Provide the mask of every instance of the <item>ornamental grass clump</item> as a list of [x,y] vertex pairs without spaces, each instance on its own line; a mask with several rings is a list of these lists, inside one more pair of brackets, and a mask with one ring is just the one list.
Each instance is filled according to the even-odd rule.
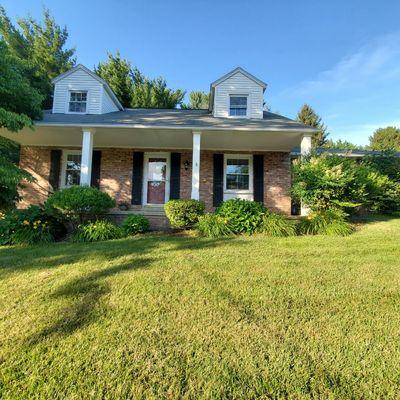
[[196,225],[196,230],[203,236],[213,238],[228,236],[232,235],[233,233],[230,227],[227,219],[216,214],[208,213],[204,215],[199,217],[199,221]]
[[261,225],[259,228],[259,232],[265,233],[267,235],[273,237],[281,237],[296,236],[296,227],[294,222],[289,220],[283,215],[277,213],[269,212],[267,211],[263,216]]
[[297,228],[299,234],[308,235],[320,235],[343,236],[350,235],[354,230],[353,226],[345,220],[345,215],[342,211],[335,209],[327,209],[329,210],[311,212],[308,216],[300,221]]
[[79,225],[72,235],[70,240],[73,242],[94,242],[110,240],[114,239],[118,239],[124,237],[124,231],[118,226],[108,221],[103,220],[99,220],[94,222]]

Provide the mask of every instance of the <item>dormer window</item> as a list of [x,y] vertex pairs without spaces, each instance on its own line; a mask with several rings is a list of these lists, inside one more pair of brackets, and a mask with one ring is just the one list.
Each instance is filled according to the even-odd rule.
[[86,113],[87,107],[87,91],[71,91],[70,94],[69,109],[68,107],[69,112],[74,113]]
[[233,117],[246,117],[247,115],[247,96],[241,95],[230,95],[230,102],[229,115]]

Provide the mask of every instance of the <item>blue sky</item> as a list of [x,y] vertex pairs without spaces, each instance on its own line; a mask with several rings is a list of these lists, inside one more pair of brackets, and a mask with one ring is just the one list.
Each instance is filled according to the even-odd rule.
[[366,145],[369,135],[378,127],[389,125],[400,125],[400,0],[375,1],[367,0],[304,1],[220,0],[177,1],[173,0],[134,1],[74,0],[65,1],[1,0],[11,19],[29,14],[36,18],[40,18],[43,5],[48,7],[59,23],[68,27],[70,34],[69,45],[76,47],[78,61],[91,68],[106,57],[107,51],[118,51],[151,78],[162,75],[171,87],[192,90],[208,90],[210,82],[239,65],[269,84],[264,98],[272,110],[293,118],[303,103],[310,103],[327,124],[333,140],[340,138]]

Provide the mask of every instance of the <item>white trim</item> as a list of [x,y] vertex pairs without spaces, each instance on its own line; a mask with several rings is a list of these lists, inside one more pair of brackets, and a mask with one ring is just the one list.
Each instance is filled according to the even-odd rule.
[[237,74],[237,73],[241,73],[247,77],[248,79],[252,80],[259,85],[265,90],[267,86],[267,84],[248,72],[242,68],[241,67],[237,67],[220,78],[210,84],[211,88],[216,86],[218,85],[229,78]]
[[[65,113],[68,114],[74,114],[83,115],[88,114],[89,98],[89,90],[81,89],[70,89],[72,88],[68,89],[68,101],[66,102],[66,106]],[[69,105],[71,101],[71,94],[74,93],[78,93],[78,92],[82,93],[86,93],[86,111],[84,112],[77,112],[69,111]]]
[[[250,94],[248,93],[244,93],[240,91],[230,91],[228,94],[228,105],[227,110],[228,108],[228,113],[227,117],[233,119],[248,119],[250,118],[249,105],[251,101]],[[240,116],[230,115],[231,101],[230,103],[231,97],[246,97],[247,101],[246,110],[246,115]]]
[[81,167],[80,186],[90,186],[91,182],[92,159],[93,151],[94,132],[89,130],[83,130],[82,135],[82,150],[81,163]]
[[[253,154],[236,154],[224,153],[224,174],[223,178],[224,182],[223,183],[224,194],[232,194],[230,195],[242,194],[253,195]],[[227,165],[227,159],[245,159],[249,160],[249,189],[245,190],[237,190],[227,189],[226,185]]]
[[148,175],[148,166],[149,158],[166,158],[166,164],[167,162],[166,168],[165,191],[165,204],[169,200],[170,192],[170,152],[145,152],[144,155],[143,177],[142,200],[142,206],[162,207],[162,204],[152,204],[147,202],[147,197]]
[[197,131],[193,131],[193,137],[192,160],[192,182],[191,195],[191,199],[198,200],[200,199],[200,171],[201,149],[201,132]]
[[60,179],[59,184],[60,188],[66,188],[71,186],[65,184],[66,174],[67,159],[68,155],[79,155],[83,156],[81,150],[73,150],[63,149],[62,152],[62,161]]

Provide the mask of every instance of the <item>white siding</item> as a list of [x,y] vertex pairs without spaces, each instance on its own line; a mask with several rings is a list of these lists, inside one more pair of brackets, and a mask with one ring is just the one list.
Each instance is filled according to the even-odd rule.
[[257,83],[240,72],[238,72],[219,84],[215,87],[214,108],[213,115],[216,117],[229,117],[229,96],[232,94],[240,94],[248,96],[248,117],[262,119],[263,117],[263,88]]
[[102,93],[102,113],[106,113],[118,111],[119,110],[104,87],[103,86]]
[[87,114],[102,114],[102,97],[103,85],[84,71],[80,69],[78,69],[55,84],[53,106],[53,113],[67,113],[68,111],[69,96],[70,91],[77,90],[87,91],[88,93]]

